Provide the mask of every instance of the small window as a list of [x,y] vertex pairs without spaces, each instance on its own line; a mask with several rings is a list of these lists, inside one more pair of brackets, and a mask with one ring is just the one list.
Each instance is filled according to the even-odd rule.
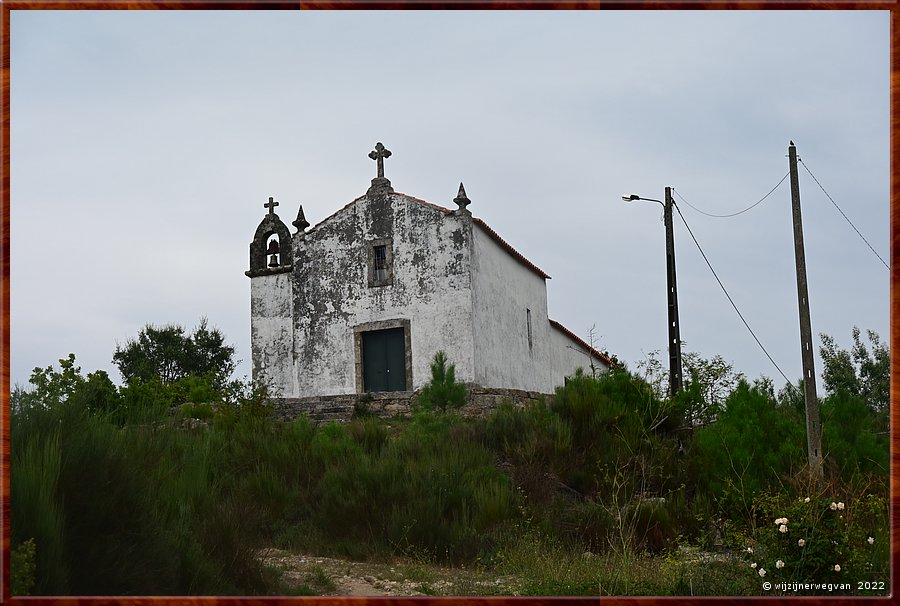
[[369,243],[368,248],[368,281],[370,287],[391,285],[393,281],[392,262],[392,243],[391,239],[379,239]]
[[377,282],[384,282],[387,278],[387,258],[386,245],[373,246],[374,259],[373,272],[373,279]]
[[529,351],[531,352],[533,349],[533,337],[532,328],[531,311],[530,309],[526,309],[527,332]]

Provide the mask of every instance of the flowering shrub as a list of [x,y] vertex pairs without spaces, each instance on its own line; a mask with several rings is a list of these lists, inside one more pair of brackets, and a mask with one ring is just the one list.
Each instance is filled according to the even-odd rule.
[[[832,582],[849,583],[867,579],[888,580],[887,527],[886,503],[882,497],[869,494],[853,502],[846,503],[822,496],[792,498],[763,496],[756,499],[755,506],[761,522],[757,529],[755,546],[746,550],[745,557],[759,576],[764,576],[768,566],[773,581],[796,582]],[[876,537],[884,537],[880,542]]]

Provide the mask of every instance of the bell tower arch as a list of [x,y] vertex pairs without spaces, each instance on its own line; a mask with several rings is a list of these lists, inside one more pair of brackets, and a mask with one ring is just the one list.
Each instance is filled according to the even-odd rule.
[[268,211],[257,228],[250,246],[250,269],[244,273],[251,279],[251,342],[252,378],[270,388],[273,396],[292,396],[295,389],[293,375],[293,352],[292,281],[293,259],[291,237],[287,227],[275,212],[275,207],[280,204],[270,197],[264,206]]
[[273,209],[280,204],[271,197],[268,203],[264,205],[268,212],[258,227],[250,246],[250,269],[246,274],[252,278],[256,277],[250,273],[275,270],[290,271],[292,263],[291,238],[288,229]]

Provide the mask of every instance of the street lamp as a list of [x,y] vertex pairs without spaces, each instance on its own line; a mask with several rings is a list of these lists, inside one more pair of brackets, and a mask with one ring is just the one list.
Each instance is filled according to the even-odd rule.
[[670,396],[674,396],[683,386],[681,356],[681,346],[677,300],[677,295],[672,214],[673,200],[670,187],[665,187],[665,203],[659,200],[641,197],[634,194],[627,194],[621,198],[627,202],[642,200],[660,203],[664,209],[664,220],[666,233],[668,323],[668,346],[670,373]]
[[633,194],[630,194],[622,196],[623,201],[628,202],[640,200],[656,202],[665,205],[659,200],[646,198]]

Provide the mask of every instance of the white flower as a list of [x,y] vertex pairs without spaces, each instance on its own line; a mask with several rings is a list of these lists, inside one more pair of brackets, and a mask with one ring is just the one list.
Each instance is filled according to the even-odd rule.
[[803,547],[804,547],[806,543],[805,539],[802,538],[798,540],[798,546]]
[[836,510],[837,508],[837,503],[833,502],[832,502],[830,506],[829,506],[831,510]]
[[758,572],[759,576],[763,577],[766,573],[765,569],[761,568],[760,568]]
[[754,562],[749,566],[753,569],[755,569],[757,567],[757,563]]
[[840,572],[841,570],[841,569],[840,565],[836,564],[834,567],[834,571],[836,572]]
[[837,505],[837,509],[842,510],[844,510],[845,506],[843,502],[838,502]]
[[784,567],[785,565],[785,563],[781,560],[780,559],[776,561],[776,568],[780,569]]
[[874,538],[870,536],[871,537],[868,537],[867,541],[870,545],[873,544],[874,544]]
[[784,533],[786,533],[788,530],[786,525],[782,524],[779,528],[779,532]]
[[806,497],[804,500],[804,503],[809,503],[810,501],[810,497]]
[[747,553],[751,553],[752,555],[753,551],[751,547],[747,547]]
[[779,518],[775,520],[775,524],[777,525],[784,524],[785,522],[783,518]]

